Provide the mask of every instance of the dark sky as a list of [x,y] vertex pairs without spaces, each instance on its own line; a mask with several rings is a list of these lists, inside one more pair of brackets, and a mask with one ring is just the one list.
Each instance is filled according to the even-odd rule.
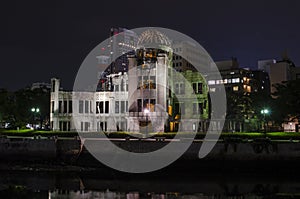
[[1,3],[0,10],[1,19],[0,42],[1,63],[0,86],[13,90],[21,88],[34,82],[49,82],[51,77],[61,77],[63,87],[71,89],[77,71],[86,55],[98,44],[108,37],[110,27],[122,27],[133,28],[155,26],[173,29],[188,35],[200,43],[210,54],[215,61],[237,56],[241,66],[255,68],[259,59],[280,59],[283,51],[287,49],[291,59],[300,67],[300,1],[296,0],[275,1],[249,0],[232,0],[220,1],[213,0],[177,1],[173,0],[147,1],[139,0],[129,1],[97,0],[91,1],[85,0],[77,1],[73,0],[65,1],[61,0],[17,1],[12,0],[7,3]]

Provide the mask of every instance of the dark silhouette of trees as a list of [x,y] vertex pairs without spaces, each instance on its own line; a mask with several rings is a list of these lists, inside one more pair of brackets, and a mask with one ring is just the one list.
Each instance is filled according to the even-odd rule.
[[0,120],[1,122],[5,121],[9,122],[13,122],[15,121],[14,112],[15,106],[13,93],[10,92],[5,89],[0,89]]
[[296,79],[298,80],[294,80],[283,82],[280,84],[273,85],[276,89],[277,90],[273,93],[274,99],[274,120],[278,122],[289,121],[299,120],[300,118],[300,79]]
[[[235,123],[235,126],[232,128],[236,128],[236,130],[240,130],[253,131],[259,131],[263,117],[261,110],[266,108],[272,110],[273,105],[272,104],[272,99],[270,95],[266,92],[262,92],[245,93],[231,92],[227,92],[227,114],[226,116],[227,122]],[[225,130],[230,130],[229,128]]]
[[[50,91],[46,89],[39,88],[32,90],[29,88],[24,88],[26,89],[21,89],[14,92],[10,92],[5,89],[0,89],[0,121],[10,123],[12,128],[20,127],[20,128],[24,127],[27,123],[31,123],[35,120],[40,120],[36,123],[41,122],[41,123],[49,118],[50,100]],[[39,108],[40,111],[34,115],[31,110],[31,108]]]

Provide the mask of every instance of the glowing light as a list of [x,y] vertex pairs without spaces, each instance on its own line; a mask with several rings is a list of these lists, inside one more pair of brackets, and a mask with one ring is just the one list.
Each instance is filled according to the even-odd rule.
[[34,112],[38,113],[40,110],[39,108],[31,108],[31,111]]
[[269,112],[269,110],[267,109],[263,109],[262,111],[261,109],[261,114],[268,114]]

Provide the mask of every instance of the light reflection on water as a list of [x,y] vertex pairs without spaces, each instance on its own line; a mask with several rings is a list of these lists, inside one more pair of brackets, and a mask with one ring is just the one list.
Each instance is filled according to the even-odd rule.
[[287,175],[279,176],[275,174],[269,175],[256,175],[249,173],[245,175],[222,173],[202,175],[188,175],[181,173],[172,173],[139,175],[123,174],[115,173],[109,174],[105,171],[93,173],[75,172],[37,172],[31,171],[13,172],[15,171],[6,172],[0,171],[0,198],[11,199],[9,198],[36,199],[109,199],[191,199],[220,199],[224,198],[235,199],[294,198],[300,198],[300,180],[297,176]]
[[224,198],[233,199],[252,199],[275,198],[284,198],[288,197],[295,198],[296,195],[287,194],[281,195],[280,194],[271,196],[263,195],[265,196],[260,196],[253,194],[249,193],[241,195],[232,195],[230,196],[213,194],[195,193],[150,193],[128,192],[129,193],[121,192],[114,192],[109,190],[103,191],[96,191],[80,190],[76,191],[72,190],[71,191],[67,190],[43,191],[38,191],[36,190],[32,192],[14,193],[21,190],[11,190],[3,195],[3,191],[0,196],[4,198],[31,198],[40,199],[44,198],[51,199],[147,199],[206,199],[220,199]]
[[[142,194],[138,192],[132,192],[124,193],[114,192],[107,190],[105,191],[72,191],[68,192],[62,191],[55,191],[49,192],[49,198],[54,199],[60,198],[81,199],[140,199],[144,198],[153,199],[211,199],[222,198],[217,196],[211,195],[205,195],[201,193],[186,194],[178,193],[146,193]],[[233,198],[237,199],[242,198],[246,198],[248,197],[240,196],[232,196],[227,198]],[[254,197],[256,198],[260,198],[262,197]]]

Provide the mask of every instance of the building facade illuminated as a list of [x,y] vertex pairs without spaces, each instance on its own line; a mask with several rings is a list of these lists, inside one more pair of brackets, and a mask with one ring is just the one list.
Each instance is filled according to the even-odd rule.
[[[108,82],[108,86],[98,85],[96,92],[69,92],[60,90],[60,80],[53,78],[52,83],[50,120],[53,131],[75,131],[75,125],[81,132],[95,132],[99,131],[112,132],[120,131],[139,132],[159,132],[182,131],[187,132],[206,131],[209,116],[208,95],[208,88],[204,78],[200,73],[190,70],[186,70],[179,72],[173,68],[173,53],[172,42],[163,34],[153,29],[150,29],[140,34],[135,50],[133,54],[127,54],[128,64],[128,68],[124,71],[113,71],[100,78],[104,83]],[[98,63],[104,65],[108,63],[108,57],[102,55],[97,57]],[[83,119],[76,124],[73,118],[79,116]],[[156,43],[158,49],[146,45]]]
[[218,72],[212,72],[209,74],[207,83],[211,92],[215,92],[219,90],[220,85],[224,85],[227,93],[233,92],[242,95],[250,95],[251,93],[264,92],[269,93],[270,87],[269,78],[267,73],[262,71],[256,70],[252,70],[245,68],[240,68],[238,63],[236,59],[231,59],[233,60],[229,60],[216,62],[216,64],[223,79],[217,79],[214,74]]

